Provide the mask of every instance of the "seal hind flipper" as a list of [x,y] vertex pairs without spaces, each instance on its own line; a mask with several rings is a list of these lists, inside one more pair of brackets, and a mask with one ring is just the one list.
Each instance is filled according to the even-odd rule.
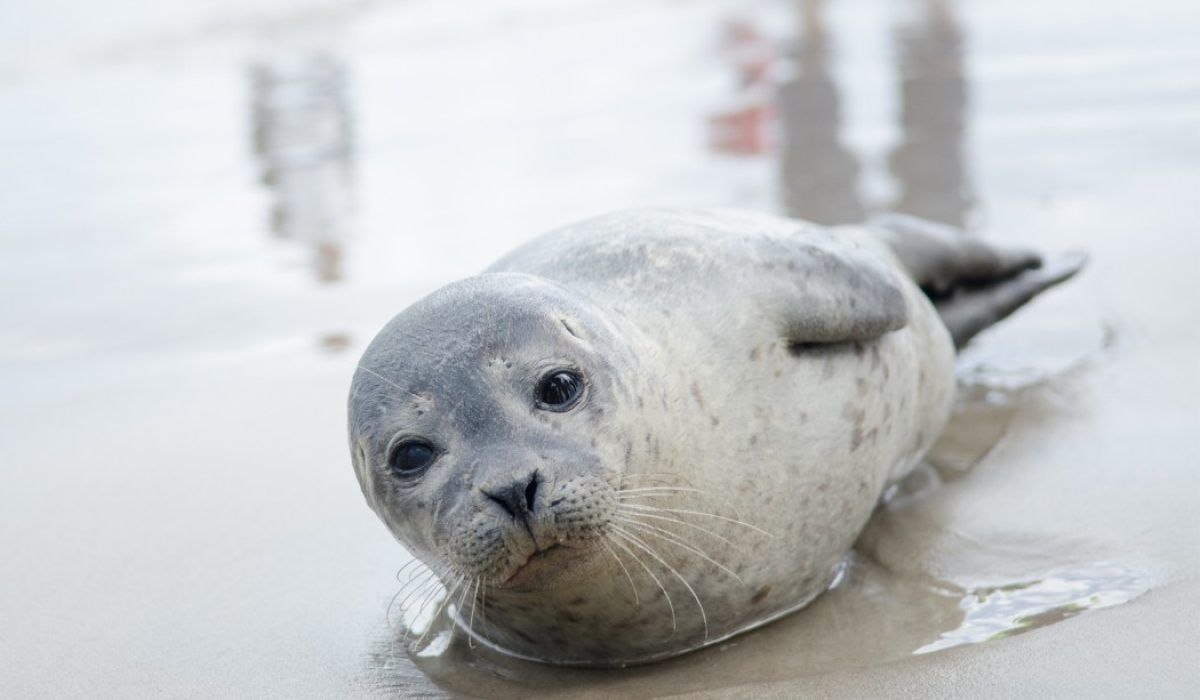
[[900,214],[887,214],[871,219],[868,227],[891,248],[914,281],[932,298],[947,295],[959,286],[984,284],[1012,277],[1026,270],[1038,267],[1041,262],[1040,255],[1031,250],[990,245],[954,227]]
[[951,296],[935,301],[935,307],[950,332],[956,347],[961,348],[973,337],[988,327],[1002,320],[1042,292],[1074,276],[1086,264],[1086,254],[1073,252],[1059,255],[1040,263],[1038,267],[1026,270],[1013,277],[980,287],[960,289]]
[[956,347],[960,348],[981,331],[1001,320],[1045,290],[1071,277],[1085,265],[1087,256],[1079,253],[1063,254],[1049,263],[1044,263],[1042,256],[1032,250],[991,245],[956,228],[900,214],[889,214],[872,219],[870,229],[889,246],[911,277],[931,299],[952,336]]

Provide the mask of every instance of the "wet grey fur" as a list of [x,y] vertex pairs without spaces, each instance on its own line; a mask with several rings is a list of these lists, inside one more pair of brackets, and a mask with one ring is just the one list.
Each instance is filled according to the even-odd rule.
[[[787,219],[737,212],[635,211],[599,217],[548,234],[514,251],[482,274],[442,288],[398,314],[368,346],[352,383],[349,406],[351,452],[365,498],[389,529],[447,585],[455,618],[474,638],[514,655],[556,663],[622,665],[675,655],[753,628],[801,607],[826,588],[885,487],[915,465],[943,427],[954,394],[953,347],[1072,272],[1082,261],[1042,267],[1036,255],[1004,252],[912,219],[892,219],[867,227],[826,229]],[[583,398],[567,412],[548,411],[534,399],[541,378],[564,368],[584,376]],[[438,459],[418,476],[398,476],[387,464],[394,445],[417,437],[435,445]],[[936,296],[938,312],[920,288]]]

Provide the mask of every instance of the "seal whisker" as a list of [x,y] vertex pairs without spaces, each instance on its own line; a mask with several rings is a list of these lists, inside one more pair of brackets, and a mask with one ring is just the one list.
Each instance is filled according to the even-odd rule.
[[445,591],[444,586],[439,582],[434,585],[431,585],[422,591],[419,606],[414,606],[416,611],[412,618],[413,624],[406,623],[405,627],[404,638],[407,639],[413,630],[413,625],[423,617],[426,609],[432,602],[436,600],[439,589]]
[[[478,577],[473,577],[467,580],[466,584],[462,587],[462,591],[455,605],[455,622],[460,625],[465,600],[468,592],[472,592],[472,616],[474,607],[474,596],[477,591]],[[467,636],[469,648],[474,648],[473,637],[469,624]]]
[[741,512],[735,504],[713,492],[693,487],[652,486],[645,487],[622,489],[617,492],[618,499],[624,500],[638,498],[668,498],[674,496],[695,496],[706,502],[713,501],[730,509],[736,517],[741,518]]
[[644,510],[656,512],[666,512],[680,514],[687,514],[715,518],[735,524],[743,526],[769,537],[774,537],[774,535],[758,527],[740,520],[712,513],[683,509],[657,507],[638,504],[624,504],[623,507],[639,510]]
[[415,583],[417,583],[401,602],[400,607],[402,611],[407,610],[409,600],[414,596],[427,592],[427,586],[437,580],[437,570],[431,567],[424,572],[405,584],[406,588],[401,590],[402,592]]
[[[632,557],[646,572],[658,587],[663,594],[668,606],[670,613],[673,633],[677,630],[676,613],[669,593],[659,579],[645,563],[627,546],[622,541],[612,538],[612,542]],[[615,532],[610,532],[610,534],[615,534]]]
[[461,591],[457,600],[454,605],[454,616],[460,616],[466,599],[467,593],[471,591],[477,577],[464,577],[463,585],[460,588]]
[[469,647],[474,649],[474,630],[473,623],[478,602],[479,588],[482,581],[482,577],[476,577],[475,584],[475,590],[472,595],[472,604],[471,611],[468,622],[469,636]]
[[695,494],[686,492],[659,492],[653,493],[617,494],[617,500],[621,502],[625,502],[651,504],[672,503],[674,501],[650,500],[653,499],[671,499],[683,497],[699,497],[699,494]]
[[390,386],[415,398],[421,398],[419,394],[414,393],[390,380],[379,373],[359,363],[357,368],[371,375]]
[[[412,618],[414,622],[419,621],[428,605],[437,598],[437,593],[440,587],[440,584],[428,588],[423,592],[423,596],[420,600],[420,604]],[[404,631],[403,638],[407,640],[413,631],[413,625],[406,623]]]
[[419,583],[419,585],[413,587],[412,591],[402,599],[400,606],[401,612],[408,612],[412,606],[410,606],[410,602],[414,603],[419,600],[424,600],[432,590],[436,590],[441,585],[436,576],[431,574]]
[[390,617],[391,610],[394,605],[396,600],[403,591],[403,588],[393,595],[385,609],[385,624],[390,628],[392,624]]
[[708,626],[706,613],[703,605],[691,584],[673,567],[637,536],[623,529],[619,526],[613,525],[613,531],[619,536],[626,538],[629,543],[643,550],[662,565],[682,583],[696,602],[701,615],[705,641],[708,637]]
[[[459,582],[464,578],[466,574],[459,574],[452,586],[447,585],[439,580],[435,585],[431,585],[423,598],[420,606],[413,617],[413,621],[418,621],[425,616],[427,608],[431,605],[435,606],[433,612],[429,619],[429,624],[418,639],[418,645],[433,626],[434,622],[441,613],[442,609],[452,596]],[[440,590],[444,595],[440,602],[437,599]]]
[[724,499],[720,498],[712,492],[693,487],[663,486],[651,486],[647,487],[627,488],[617,491],[617,497],[622,501],[626,500],[656,498],[685,497],[693,497],[698,498],[705,502],[712,500],[724,505],[737,512],[737,508]]
[[711,530],[679,518],[654,514],[637,510],[626,510],[623,508],[618,508],[619,515],[642,518],[649,518],[679,524],[691,528],[709,535],[732,546],[736,546],[733,541]]
[[436,566],[427,566],[419,570],[414,569],[403,583],[401,587],[402,591],[415,584],[420,583],[436,573]]
[[400,577],[405,570],[409,570],[409,581],[413,576],[415,571],[422,571],[422,567],[427,568],[420,559],[414,557],[397,571],[396,575],[396,579],[399,584],[400,580]]
[[653,536],[663,539],[697,555],[728,574],[740,582],[744,583],[740,576],[732,570],[716,561],[704,552],[684,540],[674,533],[659,527],[630,518],[617,518],[629,525],[644,531]]
[[416,645],[420,646],[425,638],[435,625],[436,620],[440,617],[447,605],[459,588],[468,577],[463,573],[458,576],[453,587],[449,589],[440,604],[436,607],[427,627],[416,641]]
[[642,487],[621,489],[618,493],[618,498],[630,494],[649,492],[683,492],[706,493],[698,489],[687,487],[654,486],[656,487]]
[[640,608],[640,601],[638,591],[626,566],[613,550],[605,538],[601,538],[599,541],[616,561],[620,567],[628,581],[634,597],[635,606]]
[[[411,583],[411,580],[401,585],[395,594],[391,598],[385,610],[385,622],[389,627],[391,624],[390,613],[397,600],[408,588]],[[401,606],[401,610],[403,611],[403,606]]]
[[685,498],[696,498],[701,500],[701,502],[706,502],[708,498],[708,494],[692,489],[670,489],[666,490],[651,490],[632,492],[624,491],[616,493],[619,501],[641,502],[650,499]]
[[436,573],[432,567],[427,566],[419,570],[414,569],[390,601],[385,611],[385,622],[390,625],[390,613],[397,600],[403,595],[399,607],[402,612],[406,610],[408,602],[413,596],[423,592]]
[[488,627],[488,623],[486,610],[487,606],[486,599],[486,593],[487,585],[485,577],[480,577],[480,582],[481,586],[479,602],[481,621],[481,626],[485,631]]
[[639,474],[624,475],[620,478],[632,480],[650,477],[660,474],[672,477],[674,482],[656,478],[648,479],[653,483],[675,484],[681,482],[688,486],[668,485],[638,486],[631,488],[618,487],[616,495],[621,503],[636,502],[641,499],[667,498],[689,496],[698,498],[706,505],[716,504],[728,508],[734,515],[734,520],[742,520],[742,513],[736,504],[714,492],[698,488],[683,475],[651,472]]
[[681,474],[673,474],[666,472],[639,472],[641,473],[631,474],[627,473],[620,475],[618,484],[614,485],[618,490],[624,490],[622,484],[629,482],[636,483],[639,479],[646,483],[657,484],[661,484],[665,486],[677,486],[681,483],[694,488],[694,484],[685,476]]

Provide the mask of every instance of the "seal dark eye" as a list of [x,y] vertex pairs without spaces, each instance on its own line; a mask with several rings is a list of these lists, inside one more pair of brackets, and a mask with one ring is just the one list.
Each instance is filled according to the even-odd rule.
[[389,463],[391,468],[398,476],[413,476],[428,467],[435,457],[435,449],[431,444],[423,440],[408,440],[396,446],[390,454]]
[[561,411],[568,409],[577,401],[582,392],[583,386],[583,381],[579,374],[573,371],[561,370],[550,374],[543,378],[537,389],[537,397],[540,407],[550,410]]

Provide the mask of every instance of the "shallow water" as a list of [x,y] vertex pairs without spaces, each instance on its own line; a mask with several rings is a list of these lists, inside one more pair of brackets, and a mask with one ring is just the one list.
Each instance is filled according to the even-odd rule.
[[[7,697],[221,696],[334,697],[554,696],[823,697],[1187,697],[1200,682],[1200,471],[1200,319],[1195,222],[1200,219],[1200,10],[1166,0],[1122,6],[1054,0],[1030,8],[991,2],[494,1],[106,3],[102,9],[64,0],[0,9],[0,496],[0,695]],[[423,293],[480,269],[536,232],[601,211],[642,205],[743,206],[836,223],[897,209],[966,225],[989,239],[1092,254],[1086,274],[985,336],[961,357],[961,406],[937,450],[872,519],[837,586],[800,613],[712,648],[660,664],[614,672],[553,669],[505,659],[436,628],[411,656],[390,602],[407,557],[362,504],[344,447],[344,399],[355,358],[382,322]]]

